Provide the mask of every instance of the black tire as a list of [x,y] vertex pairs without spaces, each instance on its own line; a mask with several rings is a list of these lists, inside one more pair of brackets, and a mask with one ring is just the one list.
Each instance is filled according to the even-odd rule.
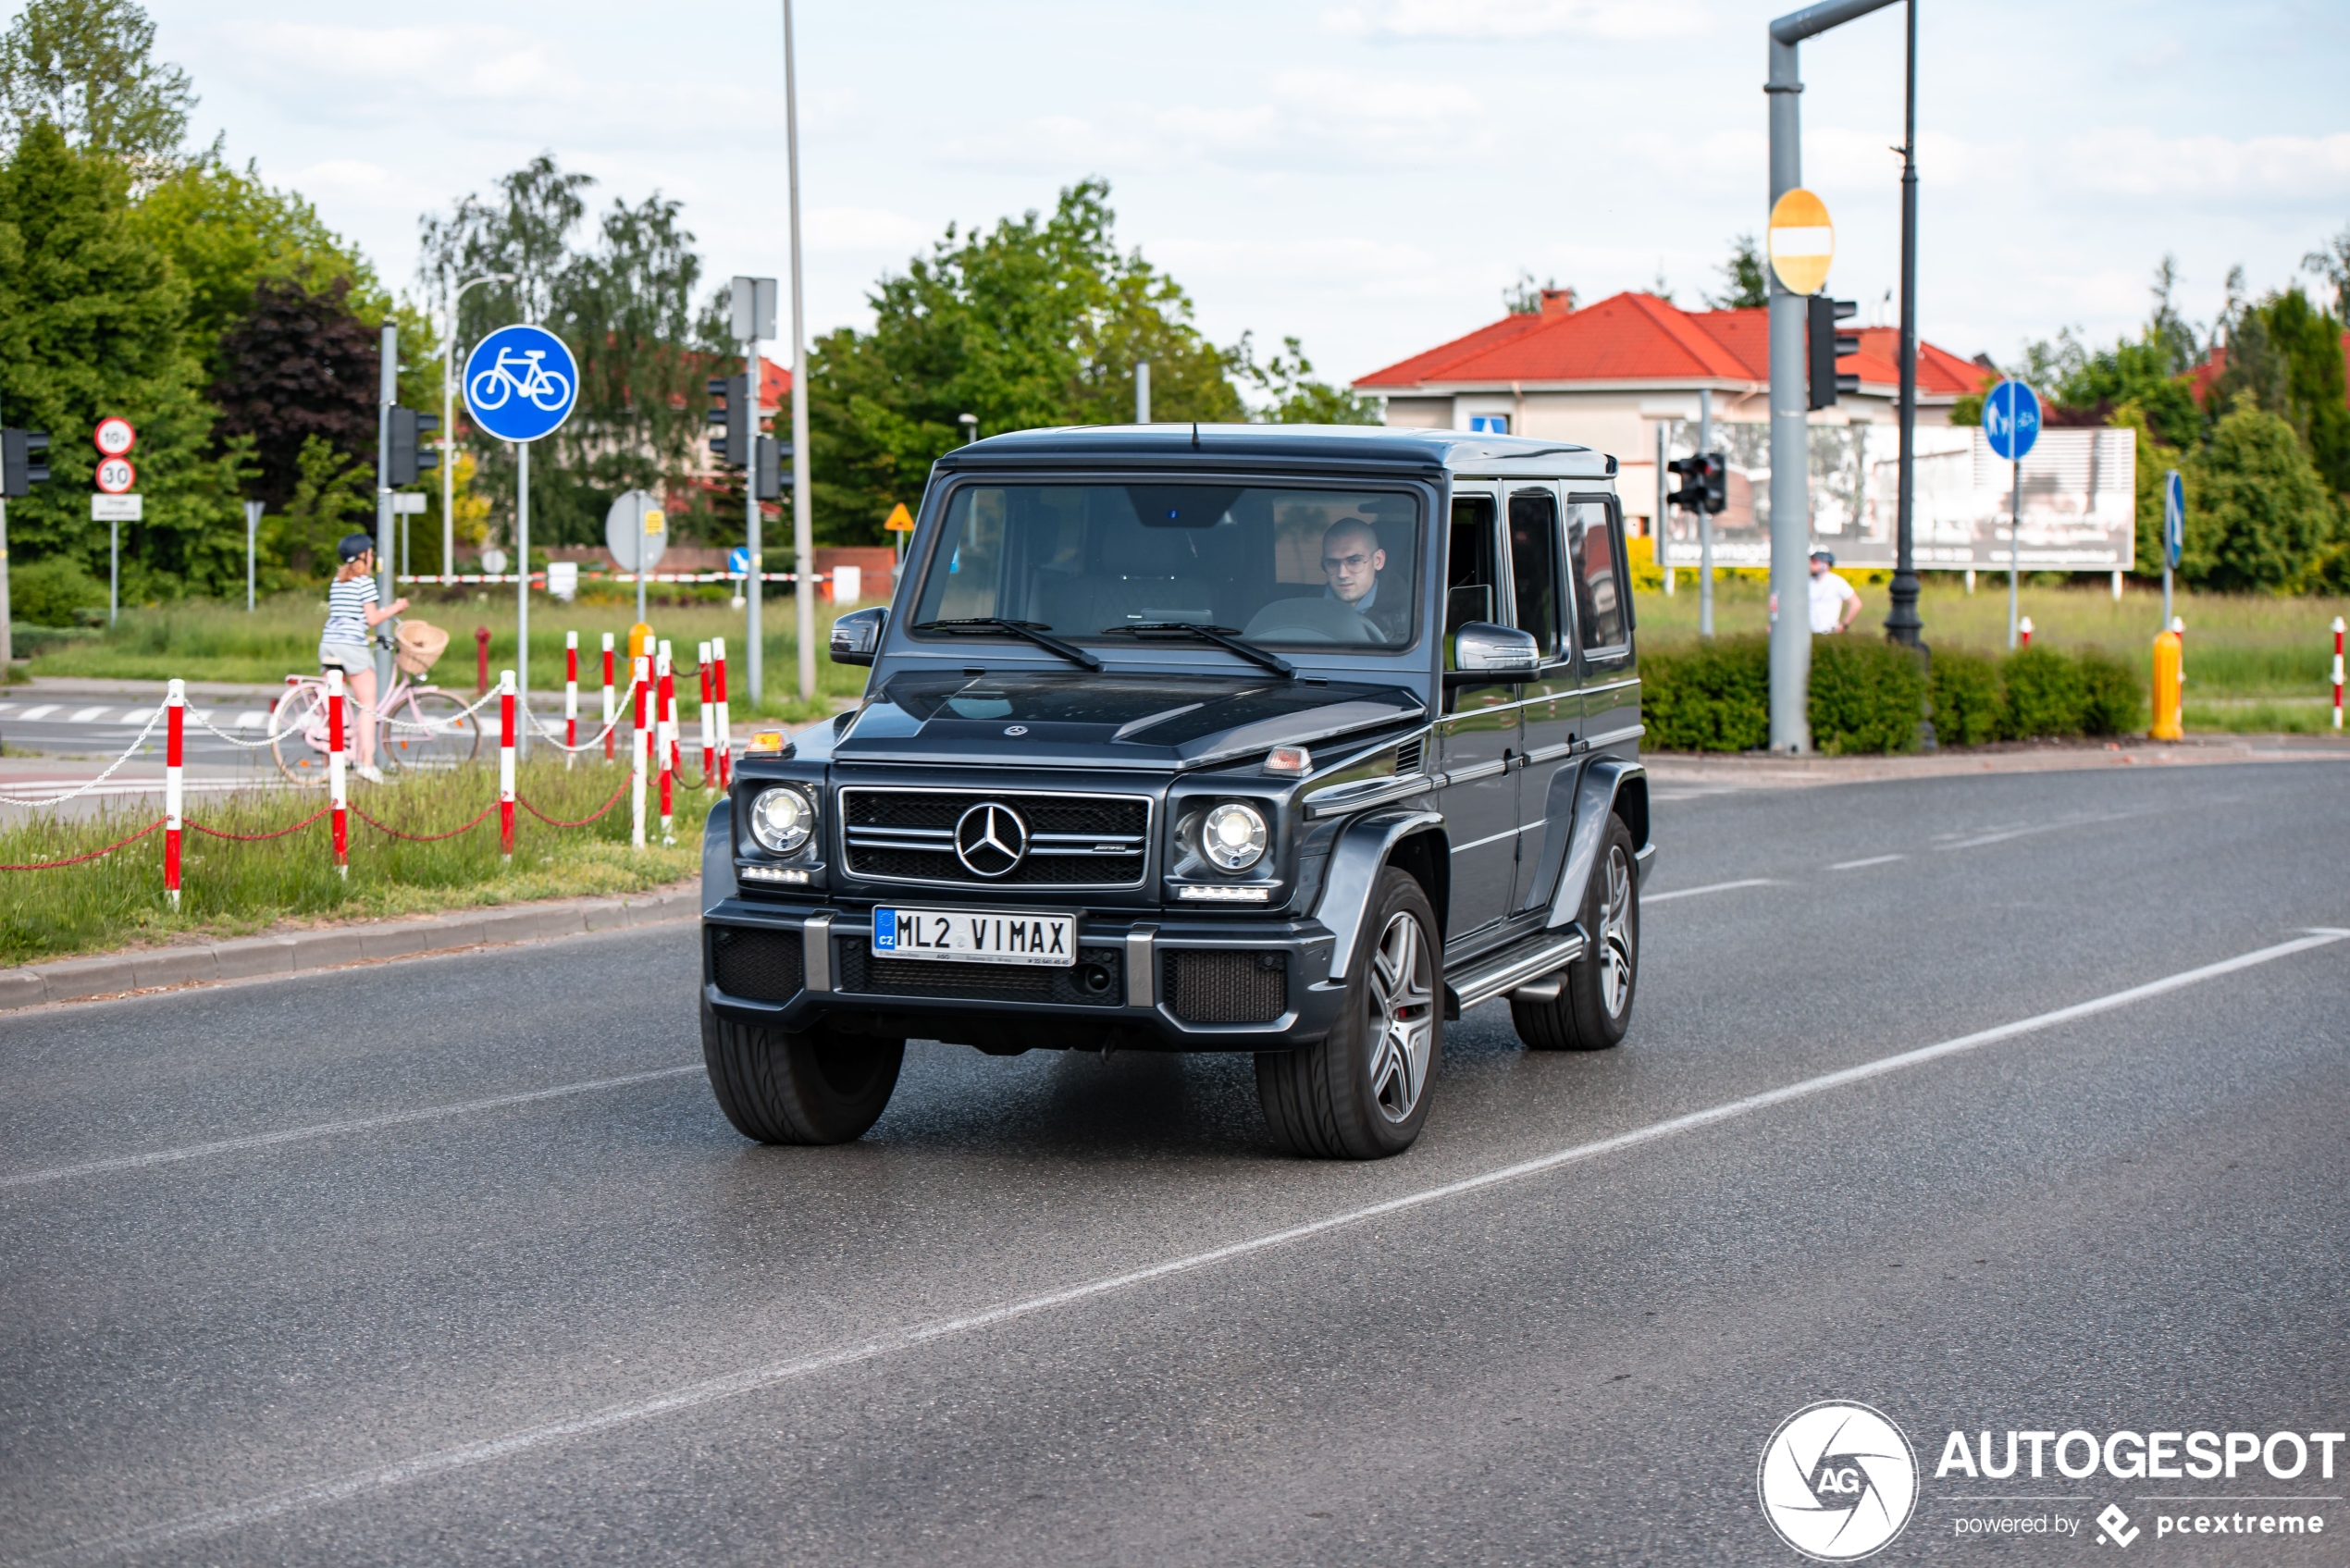
[[1312,1157],[1362,1159],[1388,1157],[1411,1146],[1425,1123],[1441,1051],[1443,1022],[1441,954],[1433,910],[1417,881],[1391,866],[1383,871],[1365,921],[1338,1019],[1323,1043],[1296,1051],[1258,1053],[1255,1062],[1260,1100],[1273,1134],[1292,1152]]
[[1594,1051],[1619,1045],[1627,1031],[1637,986],[1639,957],[1639,883],[1635,846],[1622,819],[1610,814],[1585,895],[1580,922],[1592,942],[1584,957],[1568,966],[1559,995],[1550,1002],[1511,1001],[1515,1033],[1528,1047],[1538,1050]]
[[722,1020],[706,1002],[700,1011],[707,1073],[719,1105],[731,1124],[746,1137],[771,1144],[830,1144],[855,1141],[883,1115],[902,1068],[904,1042],[855,1039],[822,1031],[798,1032],[758,1028]]

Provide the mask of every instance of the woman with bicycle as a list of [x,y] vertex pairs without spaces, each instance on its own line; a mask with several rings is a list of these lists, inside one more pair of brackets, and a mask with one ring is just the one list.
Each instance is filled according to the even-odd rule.
[[340,567],[329,588],[328,613],[317,652],[321,670],[341,669],[357,708],[357,776],[373,784],[385,782],[375,762],[377,680],[372,645],[375,627],[408,609],[409,600],[403,597],[382,608],[374,574],[374,541],[368,534],[354,531],[339,542]]

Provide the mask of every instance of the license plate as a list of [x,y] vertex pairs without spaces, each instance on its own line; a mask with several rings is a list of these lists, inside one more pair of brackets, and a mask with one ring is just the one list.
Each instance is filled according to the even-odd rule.
[[1075,917],[1065,914],[893,907],[875,908],[870,953],[875,957],[1054,967],[1072,967],[1075,957]]

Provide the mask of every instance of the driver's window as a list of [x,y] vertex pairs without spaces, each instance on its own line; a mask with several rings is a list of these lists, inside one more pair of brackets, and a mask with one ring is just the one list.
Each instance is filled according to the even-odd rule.
[[1466,623],[1498,623],[1500,589],[1494,525],[1495,505],[1490,496],[1472,495],[1453,498],[1446,570],[1445,650],[1447,668],[1452,666],[1453,636]]

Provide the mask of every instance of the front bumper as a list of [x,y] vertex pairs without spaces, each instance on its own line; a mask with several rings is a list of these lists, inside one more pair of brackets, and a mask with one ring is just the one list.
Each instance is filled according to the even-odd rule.
[[1036,1046],[1207,1051],[1287,1050],[1312,1043],[1328,1034],[1345,987],[1329,975],[1334,935],[1317,920],[1235,920],[1194,913],[1079,912],[1075,967],[1050,969],[872,957],[871,907],[827,903],[797,905],[729,897],[704,910],[702,950],[704,999],[719,1015],[738,1022],[800,1031],[824,1023],[844,1032],[884,1038],[939,1039],[1006,1053]]

